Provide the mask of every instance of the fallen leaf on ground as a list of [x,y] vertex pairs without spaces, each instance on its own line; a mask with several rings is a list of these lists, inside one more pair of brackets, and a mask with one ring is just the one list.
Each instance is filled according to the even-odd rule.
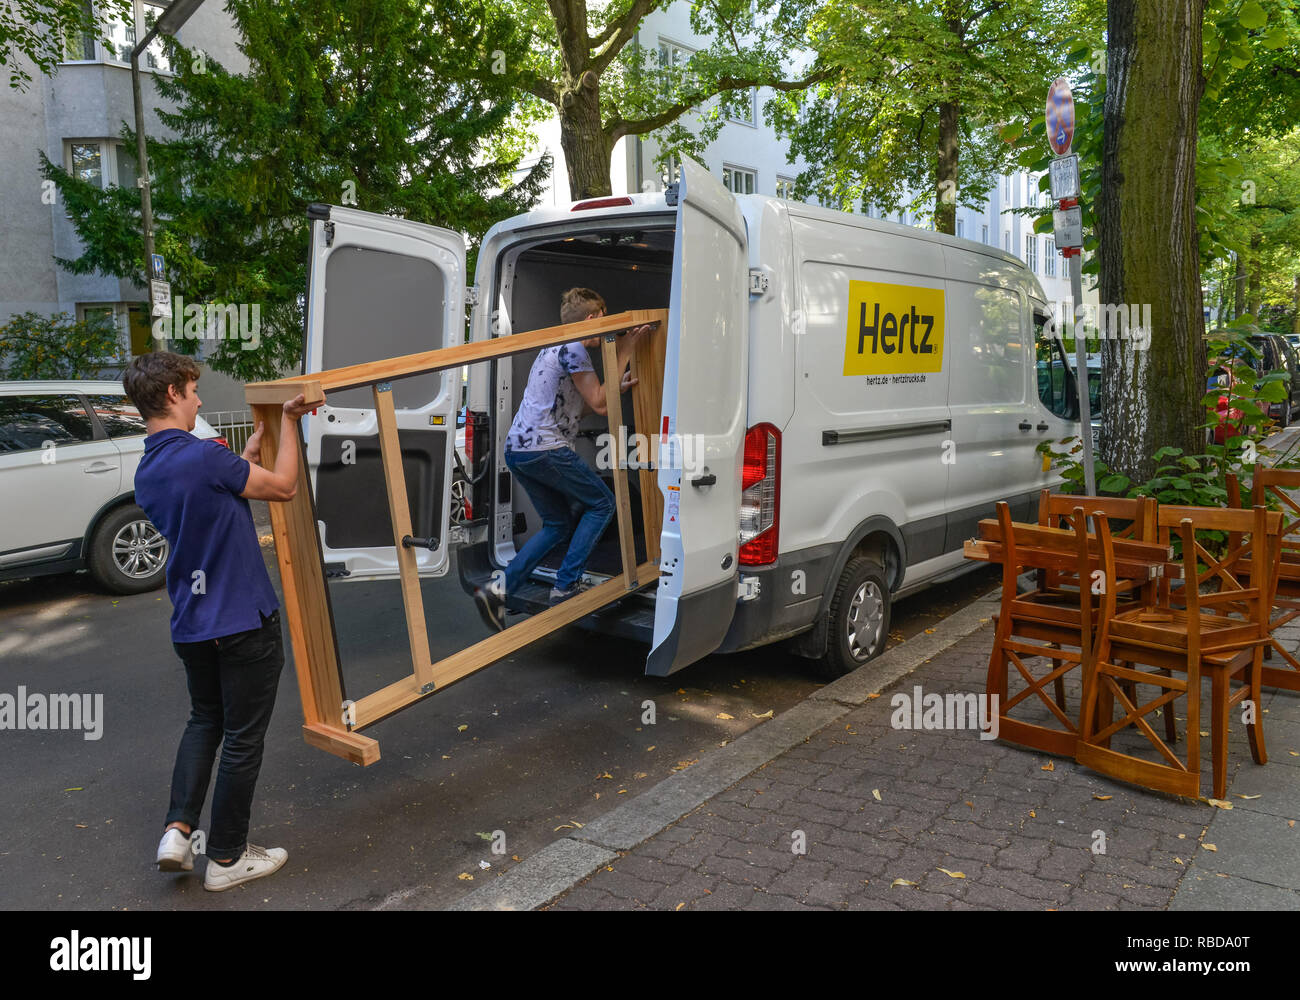
[[622,789],[618,790],[617,794],[626,794],[628,790],[626,789]]
[[751,716],[756,719],[769,719],[774,717],[774,709],[770,709],[766,712],[761,714],[755,713],[751,713]]
[[1230,802],[1220,799],[1210,798],[1205,800],[1211,805],[1221,809],[1230,810],[1234,807]]
[[1029,816],[1032,818],[1036,818],[1036,811],[1032,810],[1029,811]]
[[966,875],[962,872],[959,871],[955,872],[939,866],[938,870],[955,879],[965,879]]
[[457,731],[460,732],[466,731],[468,727],[465,723],[457,727]]
[[1199,735],[1203,737],[1208,737],[1211,735],[1209,731],[1201,731],[1200,730]]
[[720,720],[731,720],[735,717],[725,712],[721,712],[717,714],[716,718]]
[[969,807],[973,809],[974,808],[974,804],[970,801],[966,801],[965,804]]
[[471,874],[462,872],[456,877],[460,880],[464,880],[471,881],[475,878]]
[[1094,794],[1093,796],[1094,800],[1105,801],[1112,799],[1114,797],[1111,795],[1100,795]]
[[646,748],[647,753],[656,749],[656,745],[651,745]]
[[867,696],[867,700],[872,700],[877,699],[881,697],[881,693],[872,693]]
[[1236,793],[1238,797],[1244,800],[1250,800],[1257,799],[1262,796],[1258,794],[1254,795],[1248,795],[1244,794]]
[[582,828],[584,825],[576,821],[571,820],[570,822],[574,827],[578,828]]
[[1181,864],[1185,864],[1185,863],[1181,858],[1175,857],[1175,862],[1181,865]]
[[932,628],[928,628],[924,630],[926,635],[927,634],[934,634],[936,630]]
[[476,836],[484,840],[491,841],[493,837],[492,833],[488,832],[476,832]]
[[86,824],[79,823],[74,825],[78,828],[83,828],[81,829],[87,828],[87,824]]
[[1289,755],[1300,757],[1300,752],[1299,752],[1292,750],[1288,750]]
[[1054,771],[1055,767],[1053,761],[1050,761],[1041,767],[1041,770],[1046,771]]
[[906,886],[917,887],[918,883],[901,878],[897,878],[891,883],[890,888],[898,886]]
[[872,789],[872,795],[876,801],[882,801],[881,795],[879,789]]
[[512,855],[512,860],[516,862],[518,862],[521,860],[518,855]]
[[1186,839],[1186,834],[1184,833],[1180,833],[1177,835],[1179,840],[1180,839]]
[[678,911],[685,906],[685,902],[679,902],[675,908],[675,911]]
[[1295,820],[1288,820],[1287,823],[1288,823],[1288,827],[1293,828],[1294,828],[1295,824]]
[[78,786],[78,787],[65,788],[64,791],[79,791],[84,790],[83,787]]
[[597,776],[598,779],[608,779],[612,780],[613,776],[608,772],[604,772]]
[[692,760],[678,761],[671,769],[676,772],[685,769],[688,767],[698,762],[698,758]]
[[1206,843],[1202,845],[1204,849],[1211,851],[1217,852],[1217,845]]
[[676,693],[683,695],[687,693],[686,692],[684,688],[679,688]]
[[554,828],[553,832],[557,832],[562,829],[572,829],[573,827],[569,824],[562,824]]
[[645,772],[636,772],[634,775],[634,780],[644,779],[649,775]]

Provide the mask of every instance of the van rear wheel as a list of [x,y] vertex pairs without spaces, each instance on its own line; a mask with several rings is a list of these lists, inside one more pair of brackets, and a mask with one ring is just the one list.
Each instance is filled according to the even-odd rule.
[[823,676],[834,678],[851,672],[875,657],[883,650],[887,640],[892,604],[884,567],[874,558],[867,556],[855,556],[848,561],[838,582],[828,610],[827,652],[819,662]]

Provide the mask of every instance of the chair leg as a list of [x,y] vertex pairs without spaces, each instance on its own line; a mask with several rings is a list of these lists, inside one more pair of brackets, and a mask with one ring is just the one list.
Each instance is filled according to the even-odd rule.
[[[1258,764],[1267,764],[1267,759],[1262,720],[1263,711],[1261,702],[1262,688],[1263,656],[1257,655],[1252,661],[1248,675],[1249,679],[1250,697],[1253,707],[1253,720],[1246,728],[1253,761]],[[1269,652],[1269,647],[1265,647],[1264,653]]]
[[[1108,686],[1099,679],[1098,688],[1096,692],[1096,700],[1097,712],[1094,727],[1094,733],[1106,727],[1113,721],[1114,707],[1114,695]],[[1110,748],[1110,736],[1096,744],[1106,749]]]
[[1211,686],[1212,690],[1210,720],[1211,739],[1213,796],[1222,800],[1226,794],[1226,769],[1227,751],[1229,678],[1226,670],[1214,669],[1211,673]]
[[[1166,741],[1171,745],[1177,741],[1177,735],[1174,711],[1174,701],[1166,704],[1161,711],[1164,717]],[[1166,668],[1161,668],[1161,673],[1167,677],[1171,676],[1171,671]]]

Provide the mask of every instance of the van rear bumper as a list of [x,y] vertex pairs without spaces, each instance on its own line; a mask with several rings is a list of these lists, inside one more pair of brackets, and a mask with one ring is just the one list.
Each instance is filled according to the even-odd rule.
[[828,544],[778,556],[776,563],[763,567],[741,567],[740,579],[757,578],[759,591],[754,599],[737,601],[730,628],[717,652],[736,652],[767,644],[803,632],[814,625],[829,575],[833,569],[839,545]]

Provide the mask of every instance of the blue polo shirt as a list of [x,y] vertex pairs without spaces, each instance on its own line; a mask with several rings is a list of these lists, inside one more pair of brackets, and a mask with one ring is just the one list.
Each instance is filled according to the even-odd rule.
[[250,475],[250,463],[223,446],[173,427],[148,435],[135,477],[135,499],[171,546],[166,571],[167,587],[173,606],[171,629],[173,643],[208,641],[261,627],[261,619],[279,606],[263,561],[249,502],[240,496]]

